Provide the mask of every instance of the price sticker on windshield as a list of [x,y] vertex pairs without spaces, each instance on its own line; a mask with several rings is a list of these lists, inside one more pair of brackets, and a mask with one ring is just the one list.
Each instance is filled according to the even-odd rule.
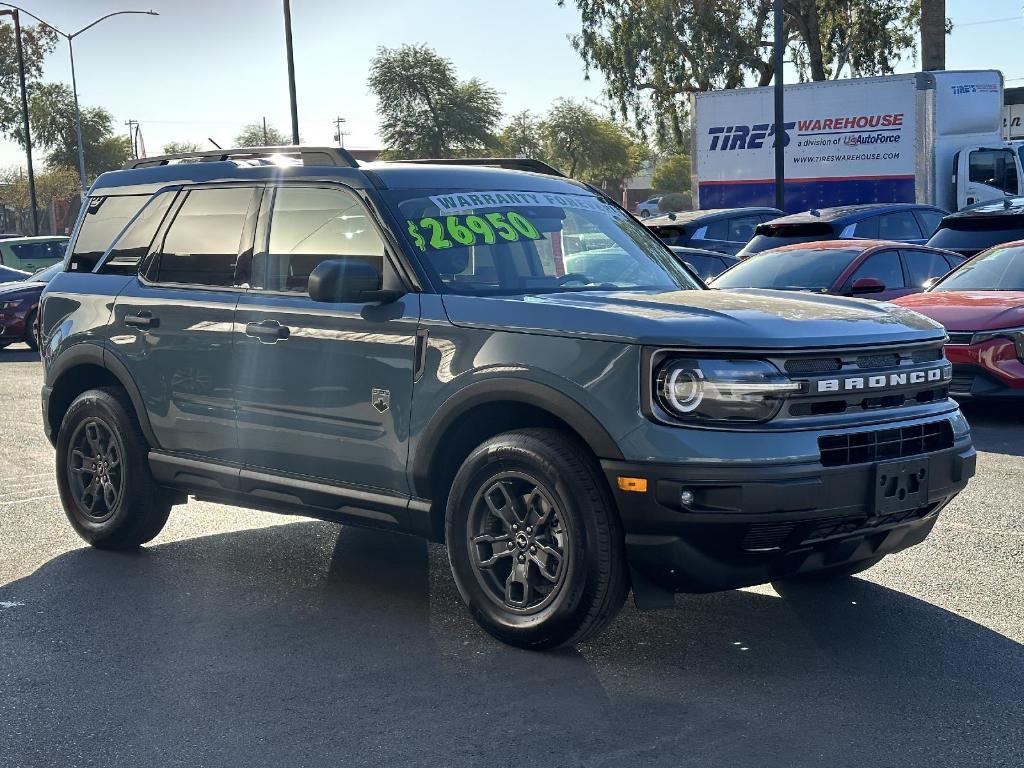
[[478,245],[491,245],[502,242],[514,242],[522,240],[537,240],[543,237],[535,225],[524,216],[514,211],[504,213],[496,212],[479,215],[451,215],[440,217],[425,217],[418,219],[407,219],[407,231],[412,241],[420,251],[439,250]]

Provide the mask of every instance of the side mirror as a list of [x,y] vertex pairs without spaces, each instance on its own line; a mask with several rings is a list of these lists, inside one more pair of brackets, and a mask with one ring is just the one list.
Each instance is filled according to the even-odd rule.
[[877,278],[865,277],[855,280],[851,287],[851,293],[854,295],[877,293],[884,291],[886,288],[885,284]]
[[924,282],[922,286],[923,290],[927,291],[933,287],[937,283],[940,278],[938,277],[931,277]]
[[366,258],[356,257],[340,257],[322,262],[310,273],[308,281],[308,294],[314,301],[329,303],[388,303],[396,300],[402,295],[401,291],[382,288],[383,279],[380,272]]

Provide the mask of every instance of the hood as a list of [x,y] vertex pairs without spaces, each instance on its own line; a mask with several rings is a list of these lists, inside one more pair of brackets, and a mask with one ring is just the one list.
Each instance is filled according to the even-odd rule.
[[45,283],[21,281],[0,283],[0,296],[8,297],[17,294],[24,294],[28,295],[32,294],[39,295],[45,286]]
[[1024,292],[1014,291],[937,291],[915,294],[897,299],[895,303],[921,313],[941,323],[948,329],[954,331],[977,331],[1024,326]]
[[889,343],[943,338],[944,332],[939,325],[918,314],[885,303],[820,295],[795,295],[789,292],[748,289],[727,291],[701,290],[662,292],[576,292],[508,297],[471,297],[446,294],[443,299],[450,321],[457,325],[502,330],[564,335],[640,344],[753,349],[780,349]]

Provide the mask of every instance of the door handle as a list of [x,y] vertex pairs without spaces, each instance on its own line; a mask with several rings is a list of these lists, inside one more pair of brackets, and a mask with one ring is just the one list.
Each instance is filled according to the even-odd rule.
[[245,329],[246,336],[256,338],[262,343],[266,343],[273,344],[280,340],[288,339],[292,331],[287,326],[283,326],[275,320],[265,320],[260,322],[251,322],[246,324]]
[[146,329],[159,327],[159,318],[154,317],[150,311],[145,310],[133,315],[126,315],[123,320],[124,324],[131,327]]

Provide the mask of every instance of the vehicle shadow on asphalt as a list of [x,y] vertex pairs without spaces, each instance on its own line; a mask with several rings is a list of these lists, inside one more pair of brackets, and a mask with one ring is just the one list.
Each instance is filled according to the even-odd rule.
[[36,362],[40,360],[38,352],[32,350],[24,345],[15,345],[11,347],[0,348],[0,363],[11,362]]
[[[959,404],[971,427],[975,446],[980,451],[1006,454],[1014,456],[1024,456],[1024,400],[1008,400],[1004,401],[966,401]],[[1020,431],[1007,433],[1006,426],[1015,428]]]
[[454,588],[442,548],[408,537],[310,521],[154,545],[129,555],[82,548],[56,558],[0,591],[0,713],[0,751],[17,765],[70,763],[247,766],[365,765],[856,766],[1019,765],[1024,646],[957,615],[860,578],[818,589],[783,589],[783,597],[747,591],[680,597],[674,610],[639,614],[630,605],[604,635],[579,649],[540,654],[509,648],[488,637],[472,623]]

